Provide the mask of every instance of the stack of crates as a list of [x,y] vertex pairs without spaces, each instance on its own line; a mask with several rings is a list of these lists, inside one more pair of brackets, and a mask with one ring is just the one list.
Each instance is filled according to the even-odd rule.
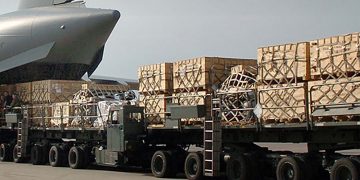
[[265,124],[278,123],[302,123],[311,120],[312,122],[337,121],[352,121],[359,117],[356,114],[346,115],[349,109],[355,109],[360,103],[360,91],[358,87],[360,86],[360,46],[359,33],[351,33],[351,34],[335,36],[311,41],[258,48],[258,63],[259,73],[257,77],[258,85],[258,100],[262,108],[261,122]]
[[[192,59],[177,61],[173,63],[166,63],[142,66],[138,69],[139,87],[139,91],[141,95],[140,101],[140,105],[144,107],[147,117],[152,125],[163,125],[167,114],[167,104],[174,104],[186,106],[201,105],[205,105],[207,109],[207,113],[206,116],[211,117],[211,96],[221,85],[230,74],[231,72],[231,68],[237,65],[256,65],[256,61],[249,59],[239,59],[212,57],[202,57]],[[181,119],[182,125],[202,125],[204,118]]]
[[[231,68],[238,65],[256,65],[256,60],[245,59],[221,58],[217,57],[202,57],[198,58],[185,60],[174,62],[173,81],[174,85],[173,102],[180,105],[205,105],[206,109],[206,115],[209,119],[211,116],[211,108],[212,98],[210,95],[220,88],[222,83],[228,78],[231,73]],[[187,125],[192,125],[203,124],[203,118],[192,118],[190,119],[182,119],[182,124]]]
[[261,107],[263,109],[260,121],[265,124],[280,123],[299,123],[306,122],[307,118],[306,112],[307,106],[305,101],[307,98],[307,81],[309,78],[310,44],[307,42],[301,42],[299,43],[295,43],[272,46],[264,47],[258,49],[258,64],[259,72],[257,77],[258,85],[257,87],[258,91],[258,100]]
[[166,114],[166,107],[168,103],[171,103],[171,98],[168,97],[172,95],[173,89],[172,77],[173,65],[172,63],[162,63],[160,64],[156,64],[139,67],[138,72],[139,84],[140,102],[140,106],[144,107],[145,109],[146,116],[149,121],[150,125],[163,125],[165,120]]
[[[316,40],[310,42],[310,48],[311,58],[310,62],[311,80],[309,83],[309,89],[311,100],[310,99],[311,107],[311,113],[320,109],[325,112],[325,111],[329,112],[333,109],[343,110],[355,110],[360,104],[360,39],[360,33],[356,32],[351,34],[335,36]],[[359,115],[345,115],[339,111],[339,114],[329,113],[332,115],[320,117],[322,116],[311,117],[315,122],[334,121],[352,121],[358,119]]]

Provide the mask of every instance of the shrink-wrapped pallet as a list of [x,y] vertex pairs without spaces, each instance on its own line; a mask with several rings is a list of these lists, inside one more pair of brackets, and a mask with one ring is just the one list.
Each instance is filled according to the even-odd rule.
[[359,58],[360,54],[360,42],[359,38],[360,34],[359,32],[345,35],[335,36],[311,41],[311,75],[313,80],[318,80],[322,79],[324,80],[350,77],[354,76],[358,76],[360,71],[360,62]]
[[59,103],[55,103],[51,105],[52,111],[52,113],[51,126],[55,127],[59,127],[61,126],[65,127],[69,125],[70,119],[74,112],[73,111],[73,106],[71,106],[69,102],[61,102]]
[[307,97],[306,93],[307,85],[306,83],[289,84],[272,85],[270,86],[266,85],[258,87],[259,100],[262,110],[261,120],[264,124],[279,123],[299,123],[307,121],[306,114],[306,107],[305,100]]
[[256,60],[246,59],[218,58],[219,57],[201,57],[198,58],[180,61],[175,62],[174,65],[173,77],[174,79],[174,91],[179,92],[189,92],[206,91],[210,92],[220,87],[220,85],[231,73],[231,68],[237,65],[243,65],[256,66]]
[[289,84],[298,82],[309,79],[310,73],[309,63],[310,59],[310,44],[307,42],[302,42],[300,43],[295,43],[264,47],[258,49],[258,75],[257,80],[262,83],[270,85],[273,84]]
[[145,94],[151,94],[149,95],[156,94],[167,93],[171,93],[173,89],[172,77],[173,65],[172,63],[164,63],[160,64],[156,64],[143,66],[138,69],[139,87],[139,92]]
[[257,102],[256,97],[256,91],[255,84],[256,86],[256,81],[253,76],[243,71],[238,71],[227,78],[222,85],[222,86],[217,92],[217,96],[221,105],[221,117],[223,121],[222,124],[225,126],[241,126],[254,125],[256,121],[256,118],[253,112]]

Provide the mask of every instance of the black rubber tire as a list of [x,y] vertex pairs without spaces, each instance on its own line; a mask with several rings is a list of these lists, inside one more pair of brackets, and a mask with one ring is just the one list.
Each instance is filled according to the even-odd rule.
[[64,165],[64,159],[66,159],[62,150],[59,146],[55,145],[51,147],[49,151],[49,164],[53,167],[59,167]]
[[33,147],[32,145],[31,152],[31,163],[34,165],[41,165],[43,163],[43,159],[42,157],[43,153],[43,149],[38,145],[34,145]]
[[305,175],[303,170],[302,172],[301,163],[297,158],[293,157],[283,157],[279,162],[276,169],[276,174],[277,180],[286,180],[290,179],[295,180],[305,180]]
[[[342,158],[336,161],[331,169],[331,173],[330,178],[332,180],[341,180],[346,179],[359,180],[359,170],[355,162],[352,160],[348,158]],[[345,178],[346,175],[349,178]],[[351,175],[351,179],[350,177]]]
[[84,166],[84,154],[80,148],[76,146],[73,146],[69,151],[68,155],[68,159],[69,167],[73,169],[82,169]]
[[171,167],[170,156],[167,152],[163,151],[156,151],[153,156],[151,162],[151,170],[153,175],[158,178],[163,178],[168,177],[170,176],[172,172]]
[[92,160],[91,153],[91,148],[87,146],[81,146],[80,148],[83,153],[83,168],[85,168],[89,166],[94,160]]
[[203,178],[203,157],[201,153],[189,153],[185,160],[184,169],[185,174],[187,179],[190,180],[199,180]]
[[68,156],[70,148],[67,144],[62,144],[60,147],[63,154],[63,166],[67,166],[68,167],[69,165],[68,160]]
[[251,174],[250,164],[248,162],[247,158],[243,155],[232,155],[230,159],[228,161],[226,165],[226,175],[228,180],[250,180],[252,179]]
[[22,157],[18,157],[18,147],[16,144],[13,149],[13,154],[12,152],[13,156],[13,161],[16,163],[20,163],[24,162],[24,158]]
[[13,158],[11,157],[12,155],[11,151],[10,146],[9,144],[1,144],[0,147],[0,161],[4,162],[9,161]]

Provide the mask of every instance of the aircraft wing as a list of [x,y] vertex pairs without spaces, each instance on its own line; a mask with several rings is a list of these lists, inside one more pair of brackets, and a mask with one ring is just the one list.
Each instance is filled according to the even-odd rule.
[[85,2],[81,0],[80,1],[68,0],[20,0],[19,7],[19,9],[24,9],[40,7],[53,6],[58,6],[75,7],[85,7]]

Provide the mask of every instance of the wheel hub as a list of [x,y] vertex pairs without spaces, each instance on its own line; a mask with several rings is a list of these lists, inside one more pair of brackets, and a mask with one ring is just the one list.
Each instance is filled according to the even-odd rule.
[[293,180],[295,177],[295,173],[293,168],[291,164],[286,164],[284,167],[284,178],[287,180]]
[[157,173],[160,173],[163,169],[163,164],[164,166],[163,161],[163,160],[159,154],[157,157],[156,155],[154,169]]
[[343,167],[339,170],[339,174],[337,179],[346,180],[352,180],[352,178],[353,180],[352,175],[349,169],[345,167]]

